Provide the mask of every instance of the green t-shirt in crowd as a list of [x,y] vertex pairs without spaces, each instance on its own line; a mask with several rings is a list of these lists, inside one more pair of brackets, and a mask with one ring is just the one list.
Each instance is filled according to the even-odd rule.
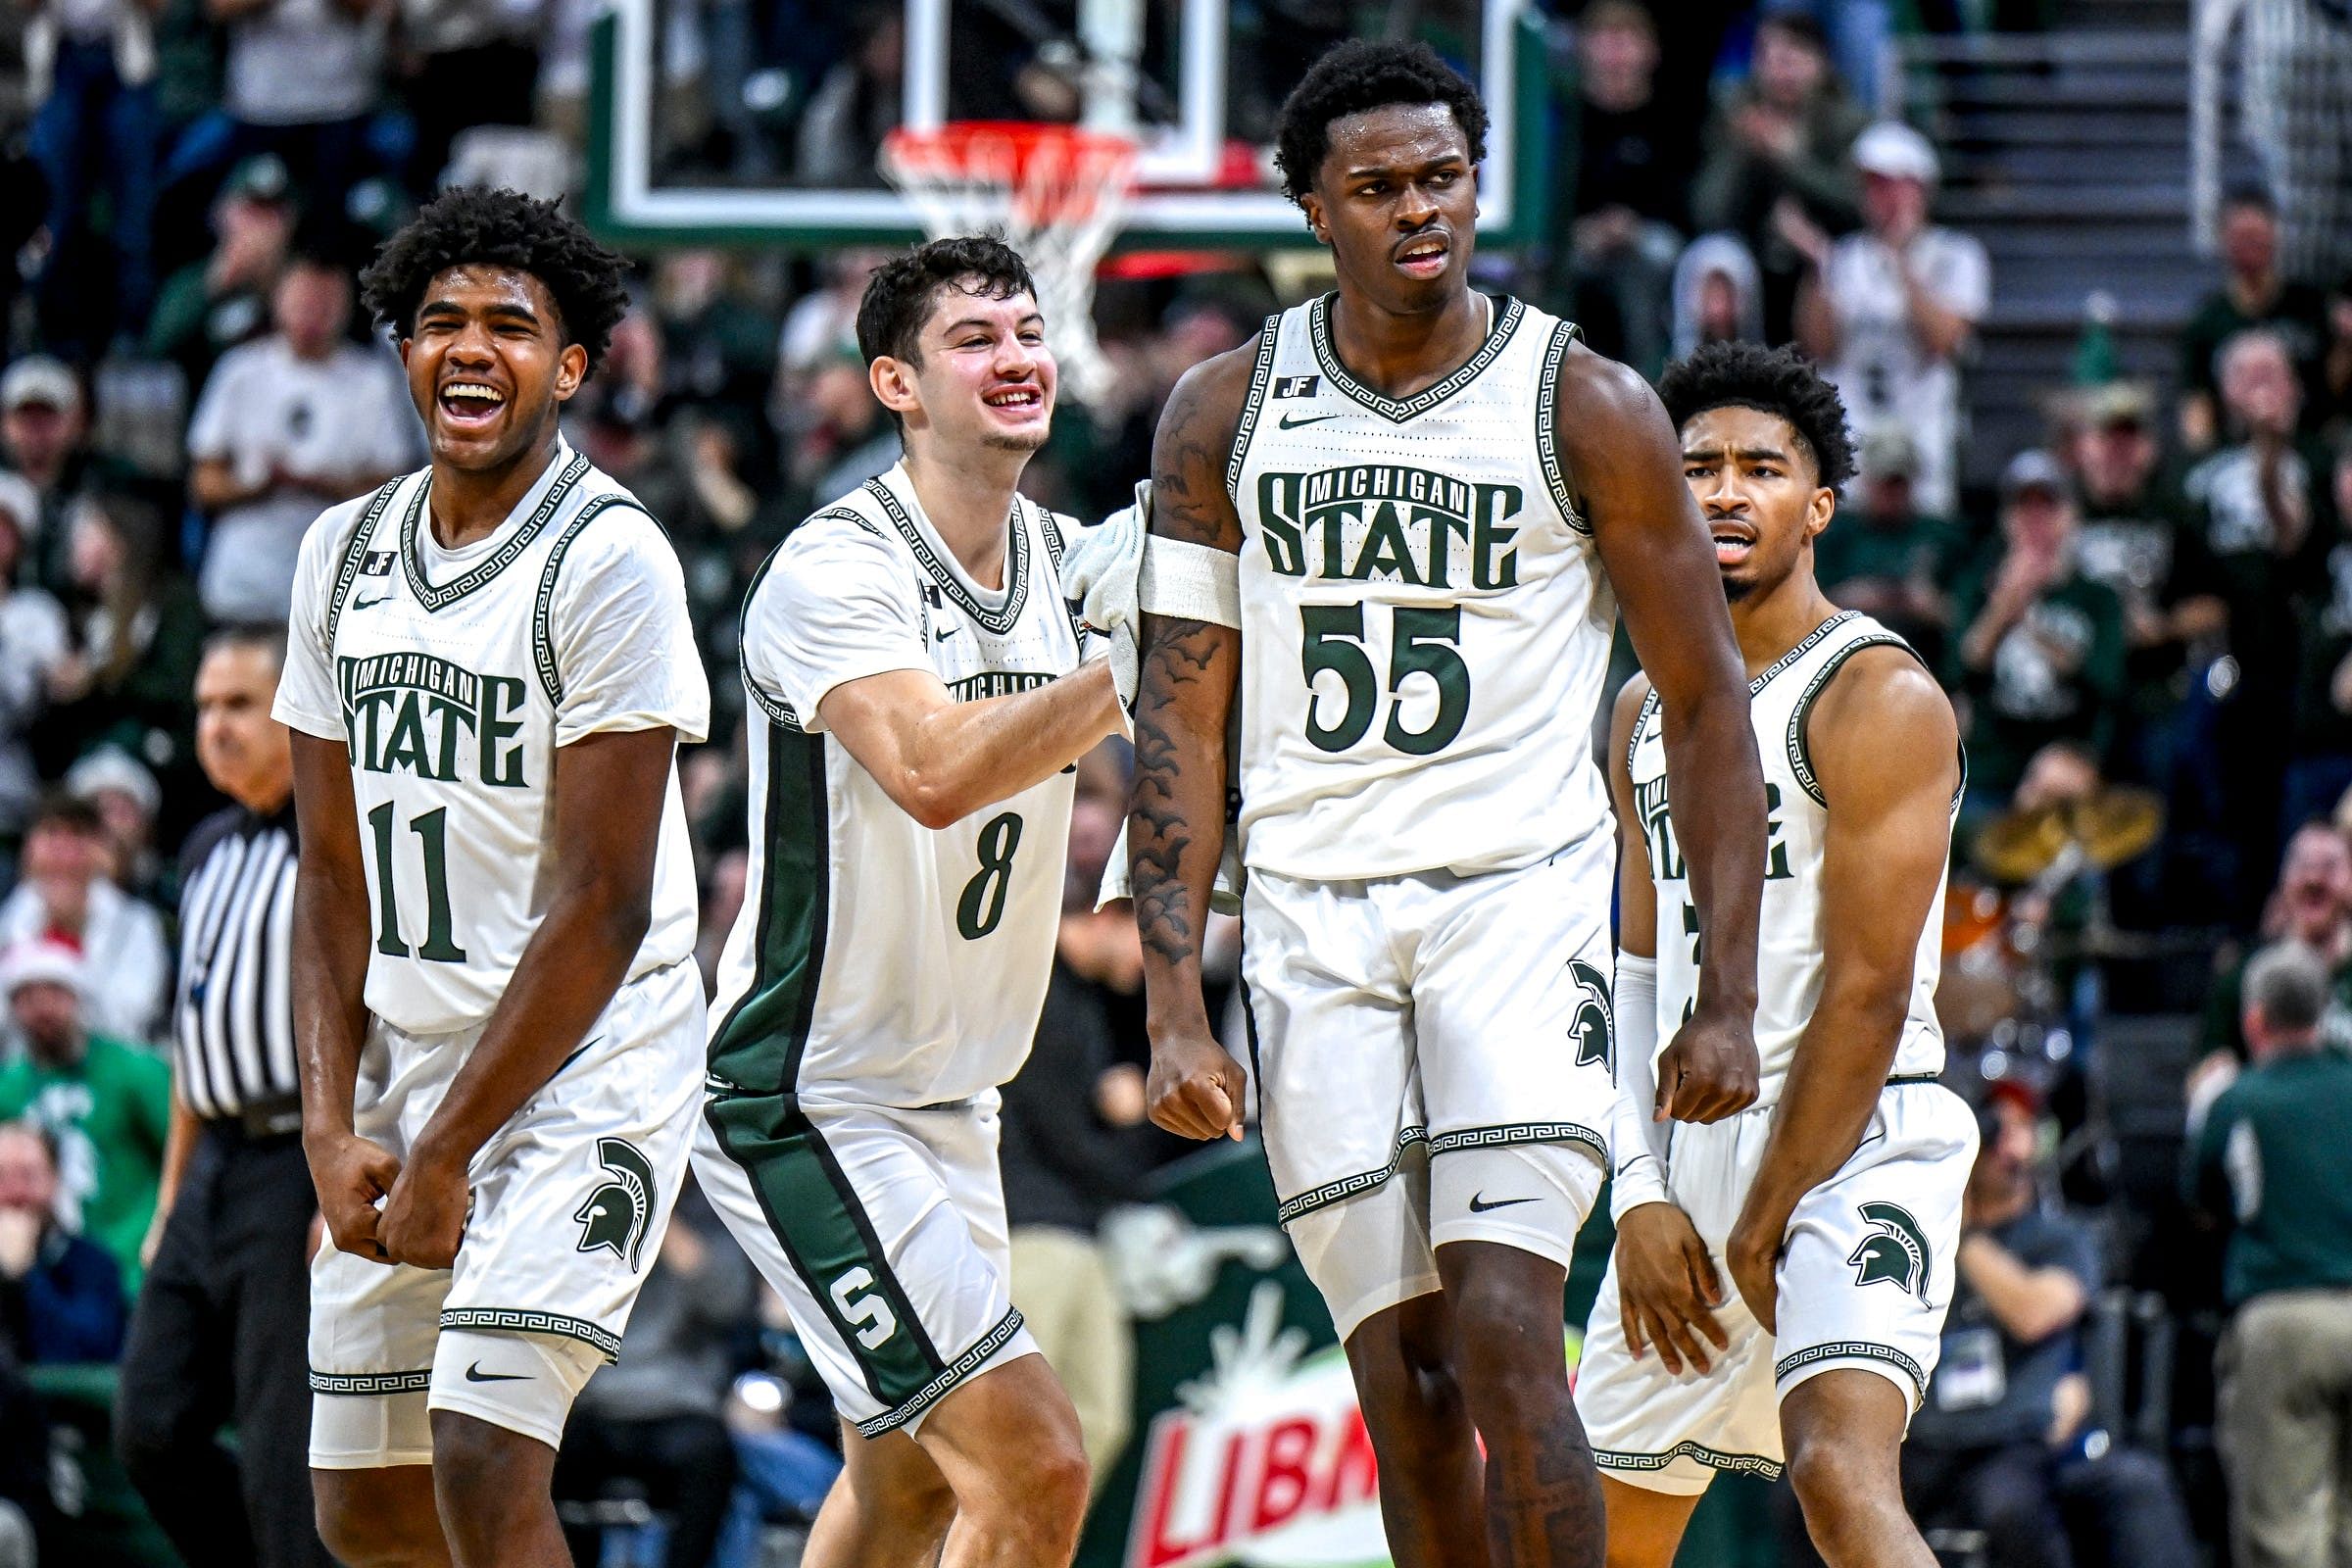
[[1981,787],[1988,799],[2001,799],[2015,788],[2033,755],[2060,739],[2080,743],[2103,761],[2112,739],[2125,691],[2126,630],[2121,603],[2112,589],[2073,572],[2044,590],[1996,643],[1988,668],[1969,669],[1958,655],[1967,632],[1983,611],[1999,568],[1997,560],[1956,593],[1949,663],[1951,678],[1971,699],[1967,745],[1972,795]]
[[107,1036],[92,1035],[78,1063],[59,1069],[26,1056],[0,1068],[0,1121],[27,1117],[50,1128],[59,1142],[61,1166],[61,1204],[68,1224],[108,1250],[122,1266],[126,1291],[134,1291],[140,1274],[139,1251],[155,1209],[170,1114],[171,1081],[169,1065],[159,1056]]
[[2233,1306],[2264,1294],[2292,1290],[2352,1287],[2352,1056],[2326,1048],[2309,1054],[2281,1056],[2249,1068],[2216,1100],[2196,1142],[2185,1183],[2191,1203],[2233,1224],[2225,1266],[2225,1298]]

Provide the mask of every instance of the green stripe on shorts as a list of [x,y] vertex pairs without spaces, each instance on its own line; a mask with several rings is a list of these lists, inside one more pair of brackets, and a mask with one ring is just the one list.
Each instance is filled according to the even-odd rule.
[[719,1095],[709,1102],[705,1113],[722,1151],[742,1168],[785,1255],[854,1358],[872,1396],[893,1410],[916,1399],[947,1367],[890,1267],[863,1205],[818,1131],[789,1096]]

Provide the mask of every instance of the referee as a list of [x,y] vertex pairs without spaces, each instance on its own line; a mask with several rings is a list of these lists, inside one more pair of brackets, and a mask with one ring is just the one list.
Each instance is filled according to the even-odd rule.
[[[172,1017],[174,1104],[146,1283],[135,1308],[120,1383],[115,1427],[121,1455],[149,1508],[189,1567],[326,1568],[330,1561],[316,1534],[307,1466],[310,1396],[307,1386],[308,1260],[317,1204],[302,1146],[287,966],[297,855],[289,734],[270,715],[286,650],[282,626],[221,629],[209,641],[196,678],[197,756],[210,781],[237,804],[201,823],[183,849],[178,979]],[[224,1422],[237,1432],[233,1450],[220,1440]],[[241,1494],[242,1512],[223,1504]]]

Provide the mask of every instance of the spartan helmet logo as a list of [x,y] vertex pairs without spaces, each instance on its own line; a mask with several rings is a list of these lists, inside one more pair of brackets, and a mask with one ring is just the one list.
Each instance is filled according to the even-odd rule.
[[1923,1229],[1908,1211],[1895,1203],[1873,1200],[1858,1204],[1858,1213],[1873,1229],[1846,1260],[1856,1267],[1856,1286],[1885,1281],[1927,1299],[1930,1250]]
[[1603,1064],[1614,1079],[1615,1067],[1613,1002],[1609,977],[1589,962],[1572,958],[1567,967],[1582,991],[1568,1031],[1576,1046],[1575,1064],[1581,1066],[1592,1063]]
[[598,1141],[598,1157],[612,1178],[594,1189],[573,1217],[583,1227],[577,1250],[584,1252],[607,1248],[637,1271],[653,1205],[656,1184],[654,1172],[642,1153],[622,1138],[605,1137]]

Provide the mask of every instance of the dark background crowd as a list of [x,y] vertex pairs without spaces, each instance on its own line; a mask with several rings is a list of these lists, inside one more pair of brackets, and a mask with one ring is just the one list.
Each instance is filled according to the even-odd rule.
[[[1991,452],[1970,430],[1978,329],[2005,294],[1984,242],[1936,214],[1951,147],[1891,89],[1882,63],[1901,35],[2031,32],[2068,21],[2063,1],[1559,2],[1549,7],[1544,242],[1479,262],[1484,280],[1582,321],[1592,344],[1650,372],[1703,341],[1796,342],[1840,385],[1862,459],[1816,566],[1834,598],[1894,625],[1942,672],[1963,713],[1971,761],[1945,936],[1952,1076],[1981,1103],[1984,1131],[1944,1363],[1905,1460],[1916,1505],[1951,1564],[2352,1564],[2352,256],[2257,179],[2220,203],[2209,284],[2151,374],[2124,376],[2094,309],[2064,371],[2036,389],[2039,436]],[[355,269],[438,185],[485,178],[558,192],[579,177],[589,0],[0,0],[0,1564],[172,1560],[137,1504],[138,1445],[112,1429],[113,1363],[180,1181],[171,1043],[188,1006],[181,847],[233,790],[199,740],[197,689],[220,629],[284,621],[297,543],[319,510],[422,462],[421,433],[389,349],[353,315]],[[683,560],[717,710],[711,742],[684,758],[711,964],[743,893],[745,777],[734,616],[750,574],[794,520],[896,460],[851,331],[870,253],[669,247],[639,256],[634,307],[565,423],[570,439],[661,517]],[[837,1465],[830,1413],[775,1301],[691,1196],[662,1249],[620,1359],[581,1398],[558,1480],[582,1561],[782,1562]],[[1004,1158],[1019,1301],[1071,1386],[1100,1473],[1131,1438],[1131,1350],[1115,1244],[1179,1146],[1144,1125],[1139,956],[1131,921],[1091,899],[1123,811],[1124,759],[1109,747],[1084,764],[1059,958],[1031,1068],[1006,1093]],[[897,8],[679,0],[664,7],[662,154],[682,178],[864,183],[896,112]],[[1312,285],[1312,267],[1234,253],[1106,269],[1096,308],[1113,391],[1061,414],[1030,488],[1089,519],[1124,503],[1174,380]],[[955,59],[957,111],[1054,117],[1071,107],[1024,7],[964,6]],[[1262,74],[1363,22],[1348,4],[1261,0],[1235,6]],[[1241,74],[1237,113],[1268,117],[1279,88]],[[1450,7],[1396,12],[1445,46]],[[1236,934],[1217,929],[1210,963],[1230,985]],[[2318,0],[2251,0],[2328,23]],[[2192,254],[2185,203],[2169,245]]]

